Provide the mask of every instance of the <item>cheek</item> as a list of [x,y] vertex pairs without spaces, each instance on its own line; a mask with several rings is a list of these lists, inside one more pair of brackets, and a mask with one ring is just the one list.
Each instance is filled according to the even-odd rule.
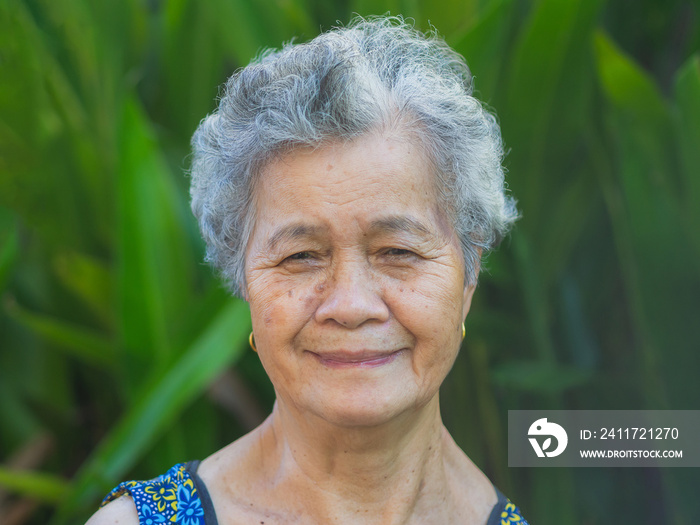
[[249,287],[249,302],[254,330],[258,333],[261,341],[267,338],[288,337],[300,329],[313,314],[318,305],[319,298],[315,287],[299,286],[292,286],[288,284],[275,282],[269,283],[258,282]]
[[442,276],[434,276],[430,279],[424,278],[420,282],[406,283],[392,291],[392,301],[394,314],[399,322],[416,337],[417,351],[413,360],[419,364],[447,360],[451,362],[459,348],[461,334],[460,330],[462,309],[462,292],[455,280],[447,279]]
[[[392,292],[397,309],[416,315],[422,316],[425,323],[435,325],[446,325],[453,320],[457,322],[461,315],[463,298],[463,291],[459,279],[452,279],[448,272],[442,275],[438,272],[430,273],[425,272],[421,277],[410,282],[403,283]],[[436,319],[441,319],[442,323],[431,320]]]
[[248,287],[248,299],[254,331],[257,338],[263,337],[269,328],[276,323],[279,319],[275,312],[279,304],[284,301],[281,293],[269,288],[271,286],[258,282]]

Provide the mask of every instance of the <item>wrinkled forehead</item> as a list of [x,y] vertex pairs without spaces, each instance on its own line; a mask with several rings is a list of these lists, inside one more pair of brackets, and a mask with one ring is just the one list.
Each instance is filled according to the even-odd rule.
[[[450,180],[438,167],[436,160],[435,147],[429,133],[408,113],[396,112],[392,121],[379,123],[368,132],[349,137],[340,137],[331,135],[313,143],[285,143],[269,149],[253,166],[253,172],[251,193],[254,203],[259,192],[259,187],[267,179],[278,174],[279,169],[289,162],[289,159],[303,155],[312,156],[324,152],[328,158],[352,150],[364,151],[368,154],[379,147],[384,147],[387,153],[396,146],[406,152],[410,152],[413,162],[420,162],[425,176],[429,183],[431,194],[439,203],[441,210],[451,222],[452,214],[449,195]],[[355,174],[358,187],[362,185],[362,174]]]
[[351,141],[333,141],[315,147],[309,146],[291,148],[269,161],[259,173],[253,197],[256,225],[268,230],[272,228],[290,232],[330,226],[345,229],[349,222],[362,223],[362,228],[376,230],[379,224],[383,230],[420,230],[420,223],[427,223],[436,236],[453,238],[454,230],[440,198],[440,179],[422,144],[411,134],[385,133],[368,134]]

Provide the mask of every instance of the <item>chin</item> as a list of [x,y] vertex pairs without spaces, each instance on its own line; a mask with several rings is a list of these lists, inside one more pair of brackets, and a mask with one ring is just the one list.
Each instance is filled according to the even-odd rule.
[[419,404],[414,400],[408,399],[404,393],[394,392],[385,394],[380,392],[369,392],[365,391],[348,395],[338,396],[319,407],[317,413],[321,418],[334,425],[347,428],[374,427],[389,423],[407,412],[414,411]]
[[358,410],[356,411],[346,410],[341,411],[329,414],[324,414],[324,419],[335,426],[346,428],[364,428],[377,427],[388,423],[397,417],[402,412],[392,413],[380,412],[376,411]]

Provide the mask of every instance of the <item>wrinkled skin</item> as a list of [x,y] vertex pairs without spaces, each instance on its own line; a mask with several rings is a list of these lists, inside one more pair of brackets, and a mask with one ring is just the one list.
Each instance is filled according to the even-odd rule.
[[369,135],[349,144],[340,144],[291,152],[266,167],[256,191],[256,219],[246,258],[247,298],[250,304],[255,337],[261,360],[274,386],[282,409],[295,412],[295,417],[318,418],[340,426],[377,425],[430,403],[455,360],[461,338],[461,324],[467,315],[473,289],[464,285],[463,261],[458,241],[436,199],[432,166],[420,149],[403,137]]

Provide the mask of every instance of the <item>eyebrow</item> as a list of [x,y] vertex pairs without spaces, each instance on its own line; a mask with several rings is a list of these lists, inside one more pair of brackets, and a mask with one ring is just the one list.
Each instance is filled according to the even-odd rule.
[[272,250],[281,242],[318,235],[325,228],[299,223],[296,223],[281,227],[274,232],[267,242],[267,249]]
[[[429,236],[434,233],[420,221],[409,216],[404,216],[396,215],[375,220],[370,224],[369,231],[374,234],[379,233],[391,233],[400,232],[415,235]],[[266,243],[268,251],[275,249],[280,242],[289,241],[316,236],[327,229],[326,228],[302,223],[293,223],[279,228],[274,232]]]
[[389,233],[400,232],[416,235],[433,235],[431,229],[418,220],[412,217],[398,215],[400,216],[391,216],[373,221],[370,226],[370,231],[375,232]]

